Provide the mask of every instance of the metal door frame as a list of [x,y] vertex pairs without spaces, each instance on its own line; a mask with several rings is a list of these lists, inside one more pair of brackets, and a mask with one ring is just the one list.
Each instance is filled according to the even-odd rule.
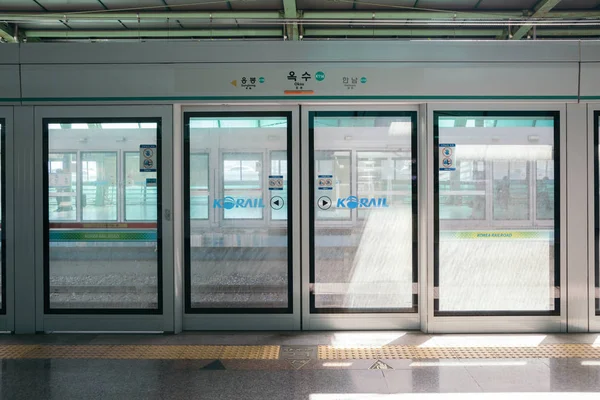
[[36,322],[35,331],[40,332],[85,331],[176,332],[174,320],[174,283],[173,222],[171,216],[173,205],[173,173],[172,168],[173,144],[172,123],[173,109],[172,105],[159,105],[137,106],[122,105],[118,106],[104,105],[100,106],[38,106],[34,108],[35,122],[35,159],[43,160],[43,119],[48,118],[88,118],[92,119],[113,118],[161,118],[161,139],[162,207],[157,213],[162,220],[162,314],[44,314],[44,216],[43,207],[48,207],[44,202],[44,168],[39,162],[34,172],[35,180],[35,219],[36,223],[35,238],[35,308]]
[[588,278],[587,282],[588,286],[588,306],[589,332],[600,332],[600,314],[596,314],[596,298],[598,290],[595,283],[598,278],[596,275],[596,267],[597,259],[600,255],[596,253],[596,222],[596,192],[598,189],[595,184],[596,178],[596,173],[600,173],[595,167],[597,154],[596,155],[595,136],[600,133],[595,130],[600,128],[600,104],[597,103],[593,104],[587,105],[587,158],[588,194],[587,198],[588,204],[587,232],[588,236],[588,258],[587,266]]
[[[422,111],[424,107],[417,104],[395,103],[367,103],[351,102],[332,105],[328,103],[301,103],[301,122],[302,170],[302,271],[303,282],[302,293],[302,326],[304,330],[376,330],[380,329],[401,330],[417,330],[421,328],[424,301],[422,279],[422,265],[421,222],[420,216],[417,216],[418,229],[417,233],[418,247],[417,253],[419,270],[418,297],[418,312],[412,313],[351,313],[329,314],[310,314],[310,257],[312,250],[310,246],[310,215],[309,208],[312,201],[308,188],[313,184],[308,168],[311,158],[309,151],[309,111],[411,111],[417,113],[417,158],[421,157],[423,129]],[[418,212],[421,211],[422,190],[421,179],[422,173],[421,160],[418,160]]]
[[2,278],[4,282],[5,304],[3,304],[5,312],[0,315],[0,331],[14,332],[15,328],[15,300],[14,296],[15,292],[14,280],[15,250],[15,239],[14,230],[15,226],[14,211],[14,192],[15,188],[14,173],[14,108],[11,106],[2,106],[0,109],[0,120],[4,120],[4,147],[2,156],[4,163],[4,180],[3,184],[4,196],[5,219],[2,222],[2,229],[5,235],[4,252],[5,256],[4,261],[4,273]]
[[[593,130],[593,126],[588,130],[588,104],[567,104],[567,132],[566,137],[567,151],[567,180],[563,186],[567,192],[567,225],[564,229],[567,236],[567,320],[567,332],[572,333],[589,331],[593,313],[593,289],[594,285],[593,256],[589,258],[590,250],[593,251],[593,242],[588,241],[588,229],[593,229],[593,213],[594,209],[593,193],[593,144],[588,146],[588,139],[593,143]],[[592,202],[588,200],[588,195],[592,195]],[[588,190],[591,182],[592,190]],[[591,151],[592,156],[588,157]]]
[[[185,118],[185,113],[203,112],[230,113],[235,117],[235,113],[250,112],[256,113],[265,112],[291,112],[292,141],[288,145],[292,155],[290,162],[292,166],[291,184],[292,228],[288,233],[292,235],[292,245],[291,254],[293,266],[292,271],[292,313],[226,313],[222,314],[202,313],[185,313],[185,295],[182,290],[180,309],[183,313],[182,330],[299,330],[301,326],[300,315],[301,311],[300,298],[301,277],[300,270],[300,248],[300,169],[299,108],[297,103],[254,103],[247,105],[236,103],[221,105],[210,104],[200,105],[182,105],[175,108],[180,111],[176,117],[181,128],[175,131],[177,146],[175,150],[181,154],[180,160],[188,156],[184,154],[183,146],[184,142],[183,137]],[[183,204],[183,189],[184,181],[182,161],[175,164],[175,178],[182,190],[177,190],[176,195],[176,204]],[[185,244],[183,233],[179,231],[175,237],[182,237],[175,246],[182,251]],[[183,260],[178,268],[178,272],[185,281],[184,266],[187,262]],[[182,225],[187,217],[182,208],[180,213]],[[180,201],[177,196],[181,196]]]
[[[567,275],[566,262],[567,258],[566,243],[566,215],[567,211],[566,184],[566,166],[567,162],[566,151],[566,104],[562,103],[449,103],[428,103],[427,126],[428,126],[427,143],[427,229],[428,233],[427,244],[427,252],[432,256],[428,259],[427,266],[428,278],[427,283],[428,297],[427,320],[427,333],[500,333],[523,332],[566,332],[567,322]],[[434,142],[433,137],[434,111],[560,111],[560,157],[561,161],[559,175],[561,184],[560,193],[560,261],[561,283],[560,290],[561,294],[560,315],[556,316],[434,316],[434,256],[434,171]]]

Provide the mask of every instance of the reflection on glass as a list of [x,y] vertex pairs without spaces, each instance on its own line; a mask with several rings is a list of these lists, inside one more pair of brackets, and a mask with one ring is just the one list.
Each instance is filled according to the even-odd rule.
[[[435,310],[437,314],[486,313],[549,313],[557,311],[560,292],[556,253],[558,249],[554,219],[555,201],[555,129],[557,122],[553,113],[533,113],[527,116],[486,113],[484,117],[473,113],[435,112],[435,122],[439,144],[455,144],[452,163],[456,170],[442,171],[436,166],[437,181],[436,198],[439,226],[435,272],[436,289]],[[436,159],[439,164],[441,152],[436,152]]]
[[494,220],[529,220],[529,204],[530,185],[529,168],[528,161],[512,160],[501,161],[492,162],[493,175],[494,179],[492,185],[494,192],[493,204]]
[[92,221],[113,221],[117,220],[117,200],[118,196],[116,183],[117,173],[117,152],[106,153],[96,152],[81,152],[81,159],[82,192],[81,199],[83,214],[83,220]]
[[76,153],[49,153],[48,162],[48,188],[49,210],[49,219],[52,221],[61,221],[76,220],[77,216],[77,157]]
[[[359,198],[377,198],[388,195],[392,192],[391,199],[396,204],[403,203],[410,206],[412,203],[412,161],[410,152],[397,152],[383,151],[379,152],[357,151],[357,192]],[[357,217],[362,218],[368,215],[369,211],[359,208]]]
[[205,220],[209,218],[209,155],[205,153],[192,153],[190,157],[190,218],[194,219]]
[[125,152],[125,159],[125,221],[156,221],[157,215],[157,186],[153,181],[157,177],[156,172],[140,172],[140,157],[139,152]]
[[413,149],[415,113],[391,112],[351,113],[315,112],[310,114],[311,133],[313,137],[314,255],[311,301],[312,312],[334,313],[339,312],[392,312],[416,310],[416,273],[414,261],[416,178]]
[[[288,113],[275,113],[271,115],[230,114],[220,117],[193,114],[186,114],[186,123],[189,130],[188,142],[190,167],[188,173],[190,218],[186,222],[189,226],[190,259],[188,273],[189,290],[186,294],[186,308],[188,312],[207,312],[256,309],[265,312],[290,311],[288,270],[289,266],[288,231],[288,158],[287,154],[289,118]],[[270,175],[283,176],[283,190],[272,190]],[[206,211],[199,206],[201,196],[210,200]],[[282,198],[276,206],[270,200],[276,195]]]
[[[228,197],[235,200],[235,206],[231,208],[224,208],[223,213],[225,219],[262,219],[264,202],[263,198],[262,173],[262,153],[223,153],[223,178],[224,198]],[[240,206],[242,203],[244,207]]]
[[[314,181],[315,183],[314,200],[317,204],[321,198],[330,198],[332,202],[338,198],[346,198],[351,195],[351,178],[352,172],[351,151],[317,150],[315,148],[314,154],[315,172]],[[318,207],[314,210],[318,218],[323,219],[350,220],[351,216],[351,210],[346,208],[338,208],[333,206],[329,208],[323,207]],[[319,179],[328,179],[332,179],[331,186],[318,186]]]
[[[157,188],[156,173],[140,172],[140,144],[157,144],[158,126],[156,122],[110,122],[94,121],[83,123],[47,122],[48,192],[47,212],[49,229],[46,233],[49,244],[46,265],[48,277],[45,294],[50,313],[76,309],[86,313],[103,312],[110,310],[157,310],[159,306],[158,280],[158,260],[161,255],[157,240]],[[146,222],[130,225],[130,220]]]
[[486,200],[485,196],[486,182],[486,169],[484,160],[458,160],[456,171],[440,171],[439,174],[440,207],[439,211],[440,219],[469,220],[484,220],[486,211]]
[[542,161],[537,161],[536,166],[537,173],[536,178],[536,212],[538,220],[553,220],[555,211],[554,206],[554,194],[555,190],[554,185],[554,160],[540,160]]

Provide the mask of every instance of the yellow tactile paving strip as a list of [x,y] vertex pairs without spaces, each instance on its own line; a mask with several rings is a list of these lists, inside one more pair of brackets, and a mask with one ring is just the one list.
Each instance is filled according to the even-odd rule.
[[[151,359],[256,360],[280,360],[280,346],[274,345],[247,346],[239,345],[231,346],[225,345],[38,345],[0,345],[0,359]],[[532,347],[425,347],[402,345],[393,345],[378,347],[350,347],[318,346],[318,359],[323,360],[388,359],[500,359],[539,358],[573,358],[600,359],[600,348],[589,344],[551,344]]]
[[600,347],[595,347],[589,344],[551,344],[532,347],[427,347],[396,345],[385,346],[374,348],[338,348],[331,346],[318,346],[318,359],[323,360],[379,359],[507,359],[530,358],[575,358],[600,359]]
[[271,345],[257,346],[194,345],[0,345],[0,359],[210,359],[233,360],[275,360],[279,359],[280,346]]

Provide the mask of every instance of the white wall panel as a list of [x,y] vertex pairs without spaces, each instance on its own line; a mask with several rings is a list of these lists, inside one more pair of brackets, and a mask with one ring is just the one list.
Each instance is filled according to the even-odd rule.
[[600,61],[600,43],[596,41],[581,41],[581,62],[596,62]]
[[19,64],[20,46],[13,44],[6,44],[1,46],[0,47],[0,65],[5,64]]
[[582,100],[592,100],[587,97],[600,98],[600,62],[596,63],[581,63],[581,96]]
[[18,99],[20,96],[19,68],[18,65],[0,65],[0,99],[7,100]]
[[[135,100],[178,100],[203,100],[198,97],[286,97],[284,91],[299,89],[312,90],[314,96],[388,96],[418,100],[448,96],[456,98],[490,97],[501,100],[505,97],[540,98],[559,95],[559,100],[576,100],[578,80],[578,63],[389,63],[382,64],[366,63],[330,64],[288,63],[284,64],[153,64],[123,65],[105,64],[83,65],[22,65],[22,83],[23,97],[28,99],[99,98],[113,99],[128,98]],[[310,73],[312,78],[302,87],[296,87],[288,77],[289,71],[294,71],[298,82],[305,82],[300,76],[305,72]],[[241,86],[243,77],[257,78],[256,87],[250,89]],[[353,89],[349,89],[343,83],[343,77],[360,80]],[[319,83],[314,77],[317,71],[325,72],[325,79]],[[264,83],[257,82],[260,77],[266,78]],[[364,76],[367,83],[359,83]],[[232,81],[237,81],[237,86],[232,85]]]
[[0,100],[4,104],[8,104],[16,102],[11,100],[20,98],[20,87],[19,66],[20,46],[12,44],[6,44],[1,46],[0,47]]
[[468,42],[436,41],[389,41],[267,42],[217,41],[210,43],[206,42],[98,43],[30,43],[21,45],[21,61],[25,64],[104,63],[187,63],[198,62],[221,63],[280,62],[400,61],[427,62],[505,62],[509,61],[524,62],[575,62],[579,60],[579,41],[472,41]]

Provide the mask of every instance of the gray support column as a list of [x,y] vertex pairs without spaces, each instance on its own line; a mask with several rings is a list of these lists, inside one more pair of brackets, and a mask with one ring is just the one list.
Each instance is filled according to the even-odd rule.
[[587,176],[588,170],[588,157],[587,146],[588,142],[587,133],[587,109],[585,104],[567,104],[566,159],[561,162],[566,163],[567,177],[563,187],[567,196],[566,240],[567,256],[567,275],[563,284],[567,284],[567,326],[568,332],[588,332],[589,324],[588,279],[594,279],[588,276],[588,223],[594,223],[588,216],[588,198],[587,194],[588,184]]
[[14,212],[14,237],[15,241],[14,250],[14,263],[15,267],[14,276],[15,333],[35,333],[36,329],[36,295],[42,295],[36,293],[35,264],[35,249],[41,248],[41,244],[35,243],[36,231],[43,229],[42,221],[36,221],[34,216],[35,204],[35,184],[34,173],[37,168],[41,168],[41,159],[36,159],[35,154],[34,125],[34,107],[14,107],[14,127],[13,156],[14,164],[13,182],[15,207]]

